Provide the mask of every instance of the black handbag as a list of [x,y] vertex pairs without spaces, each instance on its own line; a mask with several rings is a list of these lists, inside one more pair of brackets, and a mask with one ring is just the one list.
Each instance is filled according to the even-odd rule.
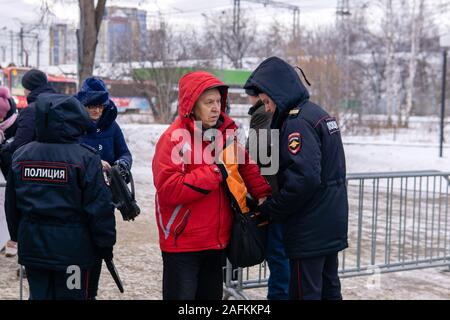
[[253,212],[250,212],[243,214],[237,205],[233,197],[231,197],[231,202],[234,215],[230,241],[227,250],[227,257],[233,267],[250,267],[262,263],[265,258],[266,245],[267,229],[267,225],[258,226],[261,222]]

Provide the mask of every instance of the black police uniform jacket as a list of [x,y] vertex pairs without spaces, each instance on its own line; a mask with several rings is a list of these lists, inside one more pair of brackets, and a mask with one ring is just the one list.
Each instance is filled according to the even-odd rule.
[[6,191],[5,208],[11,240],[18,241],[18,249],[19,263],[25,266],[60,271],[66,271],[67,266],[76,265],[83,269],[88,268],[94,263],[95,248],[112,247],[116,241],[115,220],[110,191],[103,178],[100,158],[93,149],[79,144],[78,140],[89,124],[89,117],[83,106],[73,97],[57,94],[41,94],[36,102],[36,140],[21,147],[13,154],[12,167],[8,175]]
[[252,88],[265,93],[276,103],[276,108],[271,125],[273,129],[280,129],[280,166],[277,176],[280,190],[278,194],[260,206],[261,212],[272,219],[285,222],[285,246],[288,257],[294,259],[324,256],[347,248],[348,208],[345,156],[339,128],[336,119],[332,117],[319,106],[309,101],[309,94],[293,67],[277,57],[272,57],[265,60],[252,74],[246,83],[245,88]]

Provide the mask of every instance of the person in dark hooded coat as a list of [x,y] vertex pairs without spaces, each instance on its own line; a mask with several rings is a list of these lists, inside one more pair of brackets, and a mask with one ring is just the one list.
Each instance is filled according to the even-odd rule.
[[113,259],[112,249],[116,239],[115,222],[111,194],[104,180],[99,155],[91,148],[80,144],[79,139],[89,125],[90,120],[83,106],[74,97],[58,94],[42,94],[36,101],[36,140],[21,147],[14,153],[7,181],[5,203],[5,210],[11,239],[19,243],[18,249],[19,263],[25,266],[30,290],[30,299],[87,299],[88,275],[98,256],[107,260]]
[[[8,137],[4,144],[2,144],[0,149],[1,167],[2,172],[6,179],[8,171],[11,166],[11,161],[13,153],[20,147],[34,140],[36,136],[35,129],[35,102],[39,95],[43,93],[55,93],[55,91],[48,82],[46,74],[38,69],[31,69],[24,74],[21,81],[24,90],[28,105],[26,108],[21,111],[9,133],[6,133]],[[14,242],[9,242],[10,247],[14,246]],[[11,99],[11,104],[15,102]],[[14,115],[15,113],[15,103],[14,105]],[[13,132],[13,137],[9,136]],[[9,115],[13,108],[10,109]]]
[[279,140],[280,160],[277,177],[279,193],[258,207],[261,213],[270,220],[284,222],[285,228],[284,242],[287,255],[290,260],[291,277],[289,294],[291,299],[342,299],[338,271],[337,253],[347,247],[348,209],[345,156],[339,128],[337,121],[319,106],[309,101],[309,94],[293,67],[278,57],[271,57],[262,62],[250,76],[243,88],[255,90],[264,104],[266,110],[273,113],[271,128],[280,130]]
[[[90,77],[84,80],[80,90],[75,96],[84,106],[89,115],[91,120],[86,134],[81,137],[81,142],[97,150],[100,155],[104,172],[110,170],[111,166],[115,164],[130,170],[132,165],[132,157],[126,143],[121,129],[115,120],[117,116],[117,108],[112,100],[109,99],[109,95],[105,83],[99,77]],[[102,259],[97,259],[96,265],[92,269],[90,276],[89,296],[94,300],[97,294],[102,265]]]
[[[289,299],[289,280],[290,274],[289,265],[289,261],[286,255],[283,242],[284,226],[282,223],[270,223],[267,228],[266,251],[266,259],[270,272],[268,282],[267,300],[285,300]],[[254,130],[256,136],[248,137],[246,148],[248,149],[256,147],[259,151],[265,143],[270,156],[271,137],[270,127],[272,116],[272,112],[266,112],[264,105],[259,98],[257,93],[250,89],[247,89],[248,100],[252,105],[249,110],[250,120],[250,129]],[[271,187],[273,196],[278,194],[278,188],[276,175],[263,175]],[[262,164],[258,155],[254,158],[256,158],[258,165],[262,168],[269,164]],[[267,130],[267,133],[261,137],[261,133]]]

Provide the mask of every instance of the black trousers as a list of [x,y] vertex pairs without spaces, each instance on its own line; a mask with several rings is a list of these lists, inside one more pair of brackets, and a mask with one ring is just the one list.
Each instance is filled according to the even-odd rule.
[[223,269],[224,250],[210,250],[206,251],[175,253],[162,252],[163,264],[163,300],[221,300],[223,296]]
[[25,268],[30,291],[30,300],[87,300],[88,296],[88,289],[87,291],[89,272],[86,270],[80,270],[79,274],[68,273],[61,271],[56,271],[26,267]]
[[290,282],[289,295],[291,300],[342,300],[340,281],[338,275],[338,261],[337,252],[326,256],[304,259],[291,259],[290,262],[291,275]]

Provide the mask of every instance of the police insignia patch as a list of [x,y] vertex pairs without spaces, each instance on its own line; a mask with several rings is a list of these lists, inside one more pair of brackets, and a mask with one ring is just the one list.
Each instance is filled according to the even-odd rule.
[[301,147],[301,138],[300,133],[293,133],[288,136],[288,146],[289,152],[290,152],[295,155],[296,154],[300,151]]
[[68,183],[68,173],[67,166],[63,164],[54,163],[50,162],[41,162],[37,163],[25,163],[22,167],[22,181],[30,181],[46,183]]

